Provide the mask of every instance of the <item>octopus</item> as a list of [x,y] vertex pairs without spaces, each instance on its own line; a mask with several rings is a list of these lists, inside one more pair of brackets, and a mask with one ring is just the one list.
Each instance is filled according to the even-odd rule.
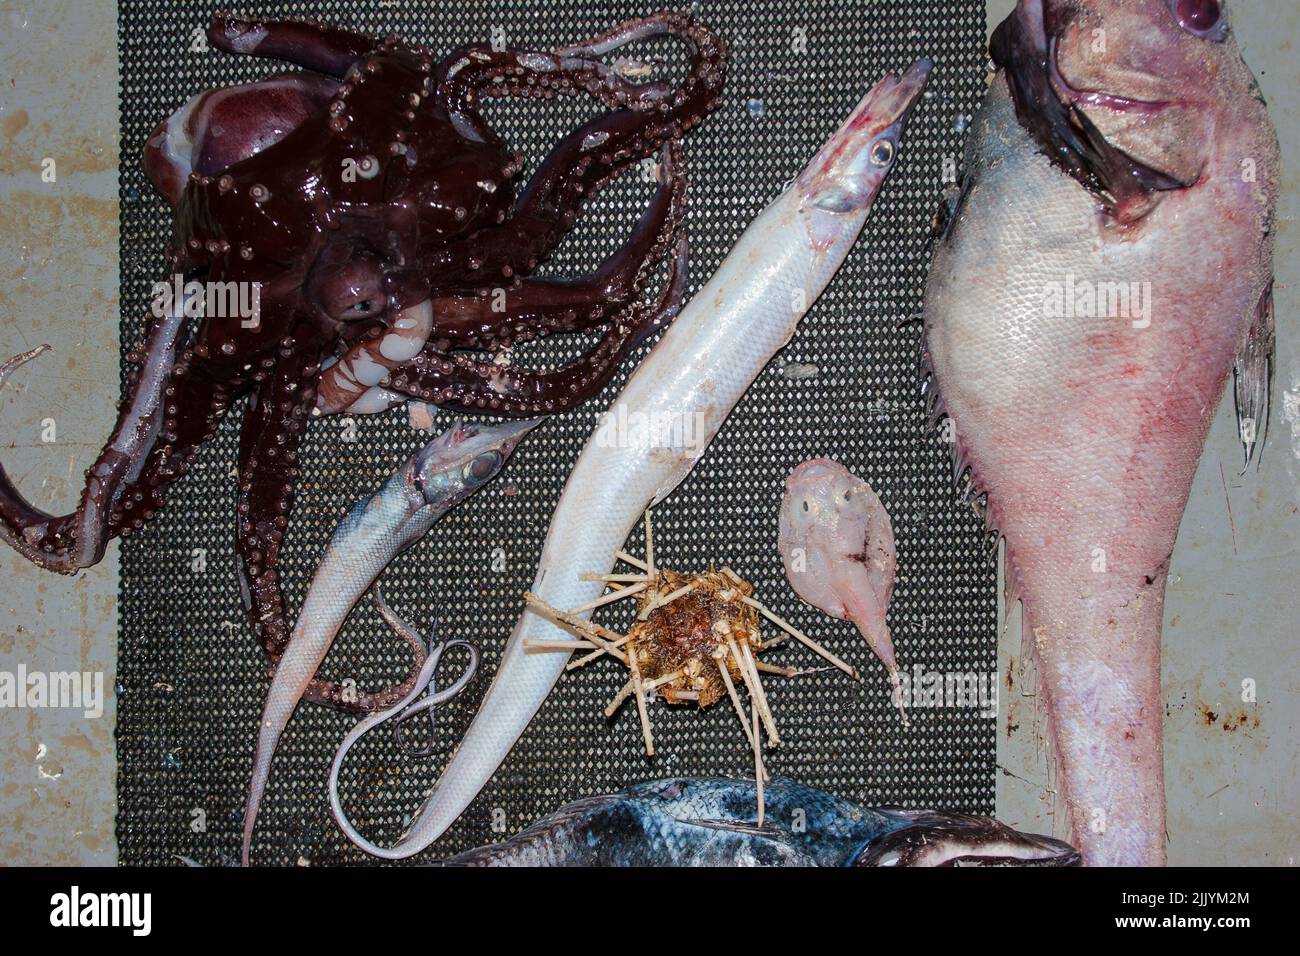
[[[709,29],[688,16],[666,12],[622,24],[599,36],[548,53],[467,45],[440,59],[430,49],[305,21],[215,16],[207,30],[209,43],[227,53],[279,59],[299,68],[252,83],[200,92],[155,129],[144,148],[144,170],[175,213],[166,259],[169,281],[157,284],[141,342],[127,353],[128,384],[112,436],[90,469],[76,510],[56,517],[31,505],[0,468],[0,537],[37,565],[67,574],[100,561],[109,540],[138,531],[163,508],[169,487],[190,469],[234,402],[247,397],[238,453],[237,564],[242,599],[259,642],[274,667],[290,636],[278,567],[300,468],[299,450],[311,420],[325,414],[374,412],[411,399],[463,412],[518,418],[564,412],[599,392],[636,345],[675,316],[683,289],[685,180],[680,139],[720,103],[726,48]],[[590,275],[546,279],[533,274],[575,224],[587,201],[616,174],[644,160],[657,160],[658,185],[629,238]],[[544,99],[582,94],[596,98],[606,110],[562,138],[519,189],[524,162],[485,121],[479,107],[488,98]],[[690,60],[680,84],[647,80],[602,58],[632,42],[660,36],[677,38]],[[533,369],[513,363],[512,347],[556,333],[592,334],[597,340],[585,353],[553,369]],[[305,697],[343,709],[368,712],[393,704],[405,684],[347,694],[334,682],[317,678]],[[41,347],[0,365],[0,381],[42,351]],[[660,270],[669,273],[664,293],[650,298],[645,291]]]

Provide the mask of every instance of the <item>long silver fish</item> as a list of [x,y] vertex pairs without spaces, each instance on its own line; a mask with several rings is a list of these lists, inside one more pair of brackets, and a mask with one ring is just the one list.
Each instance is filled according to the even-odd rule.
[[989,818],[954,813],[869,807],[778,777],[765,784],[765,825],[757,825],[755,782],[710,778],[676,778],[640,784],[615,794],[580,799],[503,841],[463,853],[442,861],[448,866],[562,866],[677,867],[700,866],[882,866],[905,867],[970,866],[1078,866],[1079,853],[1067,844],[1044,836],[1022,833]]
[[[597,596],[603,585],[580,580],[580,574],[608,572],[618,549],[648,505],[663,499],[687,476],[742,395],[775,353],[791,339],[802,317],[834,275],[859,234],[877,194],[896,157],[903,128],[927,81],[932,64],[922,59],[900,77],[887,76],[870,91],[792,185],[755,219],[717,270],[636,371],[605,419],[667,424],[668,428],[599,428],[583,448],[553,516],[532,591],[553,607],[572,608]],[[566,665],[566,653],[525,651],[525,642],[569,636],[537,615],[523,614],[504,652],[497,675],[461,745],[408,830],[393,849],[370,851],[395,860],[419,852],[445,831],[484,786],[538,710]]]
[[[441,516],[490,481],[499,471],[524,435],[539,422],[533,420],[485,426],[459,423],[420,449],[374,493],[358,503],[337,526],[313,577],[286,650],[274,674],[261,719],[243,831],[242,863],[248,866],[251,838],[278,741],[353,606],[397,556],[421,538]],[[431,675],[427,667],[420,678],[426,684]],[[397,628],[410,641],[406,628]]]
[[993,55],[999,70],[970,130],[964,180],[932,262],[925,308],[926,341],[940,405],[955,427],[956,470],[987,495],[987,521],[1004,535],[1009,606],[1020,597],[1026,636],[1036,654],[1074,840],[1089,864],[1162,864],[1165,858],[1160,649],[1163,602],[1170,556],[1206,433],[1235,362],[1238,413],[1247,462],[1263,438],[1270,386],[1273,337],[1271,279],[1279,149],[1258,86],[1241,57],[1219,0],[1023,0],[993,36]]

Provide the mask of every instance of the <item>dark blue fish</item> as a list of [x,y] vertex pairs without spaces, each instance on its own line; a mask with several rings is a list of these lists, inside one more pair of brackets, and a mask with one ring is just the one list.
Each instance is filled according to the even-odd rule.
[[868,807],[777,777],[764,787],[765,821],[758,827],[755,783],[717,778],[678,778],[638,784],[616,794],[579,799],[506,840],[451,857],[444,864],[459,866],[897,866],[995,865],[1078,866],[1079,853],[1063,842],[1043,836],[1020,833],[992,819],[956,813]]

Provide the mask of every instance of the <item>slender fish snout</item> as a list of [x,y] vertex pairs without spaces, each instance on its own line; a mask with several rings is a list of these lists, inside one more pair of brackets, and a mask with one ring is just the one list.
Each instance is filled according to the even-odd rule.
[[508,421],[481,427],[477,436],[491,446],[507,454],[512,451],[527,433],[544,421],[541,417],[535,419]]
[[922,57],[915,61],[900,78],[890,74],[882,78],[855,111],[855,117],[865,104],[878,120],[890,125],[906,120],[923,93],[934,65],[930,57]]
[[458,422],[416,454],[411,466],[417,485],[425,495],[432,494],[436,483],[424,487],[427,480],[437,473],[444,472],[452,462],[463,462],[467,471],[464,476],[473,482],[461,492],[467,493],[493,477],[506,462],[525,435],[545,419],[537,418],[528,420],[508,421],[487,425]]
[[933,61],[925,57],[916,61],[902,76],[886,75],[867,93],[797,181],[810,205],[835,213],[866,212],[896,159],[899,142],[908,117],[922,95],[933,67]]

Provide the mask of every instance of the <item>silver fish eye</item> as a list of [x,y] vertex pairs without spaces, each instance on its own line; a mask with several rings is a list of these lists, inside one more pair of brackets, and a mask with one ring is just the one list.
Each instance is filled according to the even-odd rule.
[[891,141],[882,139],[873,144],[869,153],[869,159],[872,164],[879,167],[884,167],[889,165],[893,160],[895,153],[895,148]]
[[494,451],[490,451],[478,455],[464,466],[462,474],[466,481],[480,482],[490,478],[495,472],[500,462],[500,455]]

